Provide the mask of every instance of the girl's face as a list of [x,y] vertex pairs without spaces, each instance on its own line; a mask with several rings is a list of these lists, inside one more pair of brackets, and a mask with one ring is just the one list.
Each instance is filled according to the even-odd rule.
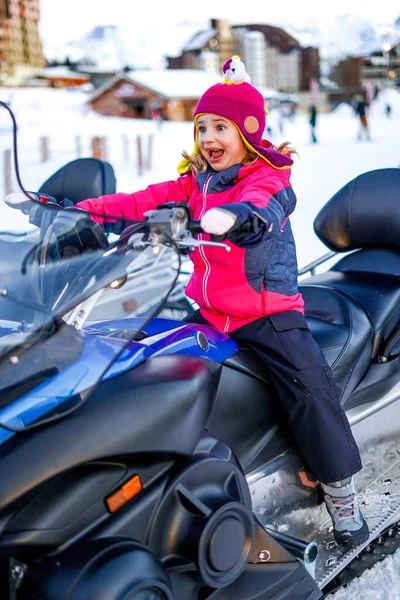
[[221,171],[231,166],[242,162],[246,155],[247,151],[236,127],[231,121],[225,118],[211,113],[207,113],[200,116],[197,121],[198,141],[199,147],[202,154],[212,168],[216,171]]

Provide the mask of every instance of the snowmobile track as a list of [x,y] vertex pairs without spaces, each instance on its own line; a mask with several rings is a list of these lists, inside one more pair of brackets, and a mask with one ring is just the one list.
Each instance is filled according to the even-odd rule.
[[389,556],[395,553],[400,547],[400,523],[395,527],[391,526],[387,529],[350,562],[342,572],[325,586],[323,590],[323,598],[327,598],[332,594],[343,588],[347,587],[353,580],[360,577],[369,569]]
[[[348,566],[351,562],[376,540],[378,540],[383,532],[389,529],[391,525],[395,526],[400,520],[400,461],[393,466],[386,473],[367,488],[364,492],[359,494],[360,505],[370,530],[370,536],[368,540],[356,547],[350,548],[339,546],[332,540],[332,526],[330,520],[323,526],[313,539],[317,543],[319,552],[316,562],[315,577],[317,583],[321,591]],[[369,569],[370,564],[365,567]]]

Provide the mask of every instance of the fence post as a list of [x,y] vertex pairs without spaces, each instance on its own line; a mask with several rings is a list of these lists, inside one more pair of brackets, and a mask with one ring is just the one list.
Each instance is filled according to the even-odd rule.
[[142,144],[142,140],[140,135],[138,135],[137,138],[137,157],[138,175],[142,175],[143,173],[143,159]]
[[149,137],[148,142],[147,155],[146,170],[151,171],[153,164],[152,157],[153,159],[153,144],[154,134],[150,134]]
[[101,138],[97,136],[92,138],[92,156],[93,158],[102,159],[102,149]]
[[128,134],[124,133],[123,135],[122,133],[122,143],[123,157],[124,161],[129,161],[129,138]]
[[104,137],[96,136],[92,138],[92,157],[95,158],[102,160],[107,160],[107,147],[106,138]]
[[100,138],[101,142],[101,150],[102,160],[108,161],[107,160],[107,139],[106,137],[102,137]]
[[81,136],[79,135],[78,134],[75,138],[76,153],[76,157],[79,158],[83,157],[82,156],[82,149]]
[[4,161],[3,165],[4,169],[4,189],[5,195],[11,194],[13,190],[12,185],[12,153],[11,149],[6,149],[4,152]]
[[39,138],[40,146],[40,154],[41,162],[45,162],[49,160],[50,153],[49,148],[49,139],[47,136],[43,136]]

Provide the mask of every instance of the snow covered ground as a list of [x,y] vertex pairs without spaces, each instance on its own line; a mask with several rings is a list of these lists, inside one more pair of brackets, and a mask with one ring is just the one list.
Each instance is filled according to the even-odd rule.
[[393,555],[388,557],[382,562],[376,564],[359,578],[353,581],[348,587],[340,589],[335,593],[326,596],[326,599],[333,600],[400,600],[400,549]]
[[[85,107],[86,96],[81,92],[45,89],[10,89],[0,88],[0,100],[9,102],[15,111],[19,127],[19,148],[21,179],[28,190],[35,190],[55,171],[67,162],[77,157],[77,135],[83,156],[90,156],[90,139],[97,135],[107,137],[108,157],[116,172],[118,191],[133,192],[155,182],[177,178],[176,166],[184,149],[191,151],[193,143],[193,127],[191,123],[163,123],[161,129],[156,122],[99,116]],[[296,239],[300,267],[327,252],[327,248],[317,239],[313,230],[313,220],[320,209],[340,187],[361,173],[378,168],[400,167],[400,92],[389,89],[381,93],[372,106],[369,119],[372,141],[357,142],[358,122],[349,106],[341,105],[334,113],[318,115],[317,132],[319,144],[311,144],[307,115],[300,114],[291,122],[287,121],[282,135],[272,131],[271,140],[278,143],[289,139],[298,152],[292,175],[292,181],[298,200],[297,208],[291,220]],[[332,596],[336,600],[358,600],[361,596],[365,600],[400,600],[400,551],[368,572],[359,580]],[[7,111],[0,109],[0,154],[12,144],[10,121]],[[150,169],[143,174],[138,174],[137,151],[137,136],[142,139],[145,162],[149,159],[150,143],[152,148]],[[50,138],[50,160],[44,163],[39,161],[39,138],[46,135]],[[390,120],[385,115],[384,108],[388,101],[393,108]],[[1,157],[0,166],[0,186],[3,185],[3,161]],[[19,190],[14,181],[14,192]]]

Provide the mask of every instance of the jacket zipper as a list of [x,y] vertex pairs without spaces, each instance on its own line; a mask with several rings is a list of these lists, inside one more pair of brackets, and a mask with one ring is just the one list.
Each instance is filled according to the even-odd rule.
[[[203,278],[202,287],[203,297],[206,305],[212,310],[212,307],[208,298],[207,291],[208,280],[211,272],[211,266],[209,261],[206,257],[205,252],[205,248],[201,245],[199,248],[199,253],[206,267],[205,274]],[[207,205],[207,192],[210,180],[214,175],[209,175],[205,182],[204,186],[203,197],[203,204],[202,209],[200,215],[200,220],[204,215],[206,211]],[[223,331],[226,332],[228,331],[230,323],[230,318],[226,316],[226,322]],[[199,235],[200,239],[203,239],[202,234]]]
[[229,330],[230,321],[230,317],[228,317],[227,316],[226,321],[224,328],[224,332],[228,332]]
[[[199,249],[199,253],[204,263],[206,268],[202,283],[202,292],[205,304],[210,308],[212,308],[208,298],[207,292],[207,288],[208,278],[211,271],[211,267],[210,263],[206,257],[204,247],[200,245]],[[199,219],[200,220],[204,216],[207,207],[206,204],[207,191],[209,183],[213,175],[209,175],[204,184],[203,193],[203,204]],[[199,235],[200,239],[204,239],[202,234]]]

